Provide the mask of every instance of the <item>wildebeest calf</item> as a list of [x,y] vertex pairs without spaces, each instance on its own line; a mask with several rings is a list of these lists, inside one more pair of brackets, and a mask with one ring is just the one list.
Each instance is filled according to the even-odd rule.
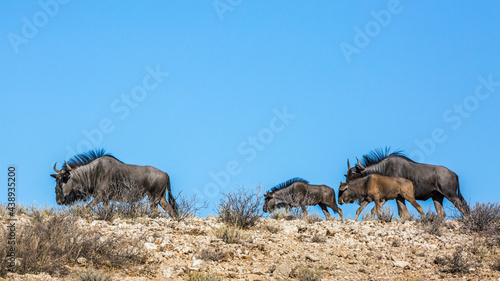
[[[348,183],[341,183],[339,190],[339,196],[338,200],[339,204],[347,203],[352,203],[356,201],[361,202],[361,206],[357,209],[355,219],[356,220],[363,209],[371,202],[375,202],[375,210],[380,219],[382,202],[393,199],[409,201],[417,210],[422,217],[424,217],[424,213],[422,207],[415,201],[414,188],[412,182],[404,178],[398,177],[388,177],[376,174],[372,174],[362,178],[354,180]],[[405,214],[400,214],[400,216]]]
[[288,210],[292,207],[301,207],[304,214],[307,215],[306,206],[319,205],[327,219],[332,218],[327,209],[329,207],[339,214],[342,219],[343,219],[342,209],[337,206],[335,198],[335,192],[332,188],[325,185],[311,185],[307,181],[300,178],[294,178],[272,188],[269,192],[265,194],[265,201],[263,207],[263,212],[272,212],[274,209],[284,207]]

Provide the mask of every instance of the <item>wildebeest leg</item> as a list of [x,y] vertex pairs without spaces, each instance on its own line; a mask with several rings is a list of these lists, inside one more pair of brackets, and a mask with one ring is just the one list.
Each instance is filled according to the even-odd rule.
[[435,207],[436,211],[439,217],[443,219],[446,217],[446,214],[443,207],[443,202],[444,196],[441,194],[436,194],[432,197]]
[[370,202],[368,201],[363,201],[359,208],[356,211],[355,219],[353,220],[357,221],[358,217],[361,212]]
[[[405,198],[407,197],[398,196],[396,199],[398,210],[398,214],[400,218],[407,215],[408,214],[408,210],[405,204]],[[407,200],[409,201],[408,198]]]
[[334,204],[327,204],[328,208],[329,207],[339,214],[343,222],[343,212],[341,208],[340,209],[334,200],[333,203]]
[[86,208],[91,209],[97,205],[97,204],[101,201],[96,198],[93,198],[91,202],[86,206]]
[[160,201],[159,202],[160,206],[172,217],[176,217],[177,216],[175,212],[173,210],[169,203],[168,203],[164,197],[161,197]]
[[304,217],[307,217],[308,215],[307,209],[305,205],[301,205],[302,212]]
[[319,203],[318,205],[320,206],[327,220],[331,219],[331,215],[329,213],[327,209],[327,206],[325,204]]
[[[371,212],[371,216],[374,217],[375,217],[376,213],[376,205],[372,208]],[[380,199],[380,203],[381,205],[380,204],[381,208],[386,202],[386,200],[384,199]],[[368,203],[370,203],[369,201]]]
[[[425,216],[425,215],[422,208],[420,204],[418,204],[414,196],[414,194],[413,189],[408,189],[410,190],[402,191],[402,193],[400,197],[397,198],[398,201],[401,196],[412,204],[413,207],[415,207],[421,216],[422,220]],[[401,213],[400,216],[401,218]]]

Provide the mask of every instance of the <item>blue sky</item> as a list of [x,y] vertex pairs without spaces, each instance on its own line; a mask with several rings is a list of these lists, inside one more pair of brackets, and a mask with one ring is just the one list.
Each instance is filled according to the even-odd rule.
[[[346,159],[354,160],[375,148],[390,146],[394,149],[401,149],[416,161],[445,166],[459,174],[462,194],[470,202],[497,202],[500,195],[494,168],[500,158],[499,141],[500,70],[499,3],[493,1],[444,3],[429,1],[329,1],[301,2],[225,0],[199,1],[98,2],[42,0],[4,2],[0,11],[0,49],[2,97],[0,153],[4,191],[0,192],[0,201],[7,201],[7,168],[12,164],[18,168],[18,202],[55,205],[54,180],[49,176],[55,161],[60,165],[72,154],[102,147],[126,163],[154,166],[170,174],[173,191],[194,194],[213,203],[201,215],[211,214],[222,193],[233,191],[237,186],[269,188],[292,177],[302,177],[313,183],[329,185],[336,190],[346,171]],[[353,217],[357,205],[343,205],[344,213]],[[428,210],[429,202],[419,202]]]

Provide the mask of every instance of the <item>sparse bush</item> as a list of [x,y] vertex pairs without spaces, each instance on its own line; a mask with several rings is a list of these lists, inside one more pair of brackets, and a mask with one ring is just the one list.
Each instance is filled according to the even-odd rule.
[[231,226],[225,226],[215,230],[215,236],[225,242],[229,244],[242,244],[244,241],[246,237],[242,232],[241,230],[235,227]]
[[422,226],[425,231],[430,234],[437,236],[441,236],[442,232],[443,221],[441,217],[436,213],[432,212],[429,207],[429,210],[421,220]]
[[189,281],[221,281],[225,280],[221,277],[216,275],[210,274],[206,274],[198,272],[191,272],[189,276]]
[[278,233],[281,229],[281,228],[270,224],[266,224],[264,227],[264,229],[273,234],[274,234]]
[[[33,211],[34,215],[29,223],[17,225],[16,242],[16,256],[19,263],[16,269],[19,274],[47,272],[45,273],[69,274],[66,265],[75,264],[78,257],[83,257],[95,266],[104,265],[119,268],[130,265],[144,263],[147,257],[140,250],[141,239],[132,239],[116,235],[104,236],[95,230],[79,227],[74,217],[62,212],[55,212],[51,215],[43,215],[43,210]],[[0,239],[0,253],[6,253],[10,246],[7,242],[7,234],[4,230]],[[2,269],[6,267],[6,260],[2,259]]]
[[388,222],[392,221],[393,215],[394,217],[394,213],[393,209],[387,206],[383,206],[380,211],[380,216],[379,214],[378,218],[383,221]]
[[320,215],[314,214],[307,214],[309,215],[304,215],[303,218],[307,223],[311,223],[320,222],[323,220],[318,216]]
[[201,250],[199,254],[200,259],[204,260],[205,261],[219,261],[232,255],[230,254],[225,252],[221,249],[220,248],[216,249],[210,248],[206,248],[202,250]]
[[394,220],[402,223],[403,223],[407,221],[415,221],[416,219],[416,217],[414,213],[412,212],[407,212],[406,214],[402,214],[401,216]]
[[311,241],[315,243],[324,243],[326,242],[326,238],[317,234],[316,234],[312,237]]
[[499,233],[500,223],[500,204],[488,202],[489,203],[476,203],[470,210],[470,214],[464,215],[457,211],[453,216],[463,223],[464,229],[468,231],[481,232]]
[[363,212],[361,215],[363,221],[371,221],[375,220],[375,216],[370,213],[372,212]]
[[271,213],[270,216],[272,219],[279,220],[283,219],[286,220],[292,220],[300,218],[300,211],[296,208],[289,209],[291,210],[287,212],[286,209],[282,208],[280,209],[278,209]]
[[455,273],[469,273],[472,267],[476,266],[476,262],[474,261],[473,257],[469,257],[465,247],[458,247],[453,253],[451,257],[445,256],[447,257],[436,257],[434,262],[445,267],[441,270],[444,272]]
[[262,215],[259,197],[258,194],[250,191],[239,188],[236,192],[224,194],[224,197],[217,207],[218,216],[219,220],[229,225],[230,225],[245,229],[253,227]]
[[111,275],[97,270],[91,267],[85,270],[83,270],[77,273],[75,277],[77,281],[109,281],[113,278],[112,277]]
[[491,266],[492,269],[498,271],[500,271],[500,257],[497,256],[494,260]]
[[190,197],[187,197],[180,192],[175,196],[175,200],[177,204],[177,208],[178,216],[172,218],[179,222],[193,216],[196,216],[198,212],[208,206],[208,201],[204,201],[198,206],[198,200],[196,194]]
[[320,281],[322,277],[322,273],[318,270],[312,268],[302,267],[294,270],[293,269],[292,275],[300,281]]

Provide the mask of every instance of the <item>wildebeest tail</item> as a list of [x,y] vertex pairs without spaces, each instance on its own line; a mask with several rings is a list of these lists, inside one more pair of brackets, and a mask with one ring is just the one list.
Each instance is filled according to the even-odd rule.
[[170,180],[168,180],[167,186],[168,198],[168,202],[171,207],[176,215],[178,214],[178,206],[173,195],[172,195],[170,183]]
[[457,195],[459,199],[460,200],[465,212],[468,214],[470,214],[470,209],[469,205],[462,195],[460,191],[460,184],[457,175]]

